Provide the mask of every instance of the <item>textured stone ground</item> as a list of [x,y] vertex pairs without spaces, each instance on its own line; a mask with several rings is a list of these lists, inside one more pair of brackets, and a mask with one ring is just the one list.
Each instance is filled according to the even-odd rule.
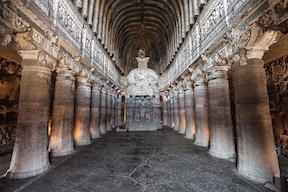
[[99,139],[93,141],[91,145],[84,147],[78,147],[76,152],[70,156],[54,158],[51,159],[51,167],[46,173],[39,176],[26,179],[14,180],[4,178],[0,179],[0,191],[21,191],[34,192],[75,191],[124,192],[134,192],[138,191],[155,192],[161,191],[194,192],[260,192],[271,191],[264,188],[263,185],[254,183],[238,175],[234,163],[224,160],[220,160],[212,157],[207,153],[207,149],[193,145],[192,141],[183,138],[183,136],[173,132],[173,130],[167,128],[156,132],[126,132],[122,133],[110,132]]

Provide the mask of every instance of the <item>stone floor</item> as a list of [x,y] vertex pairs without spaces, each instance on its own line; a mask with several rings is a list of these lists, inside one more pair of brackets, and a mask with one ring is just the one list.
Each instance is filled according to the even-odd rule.
[[[254,183],[238,175],[234,163],[225,160],[221,160],[212,157],[207,153],[207,149],[193,145],[192,141],[187,139],[170,129],[166,128],[156,132],[125,132],[121,133],[111,132],[99,139],[93,141],[91,145],[83,147],[78,147],[74,154],[65,157],[51,158],[51,168],[45,173],[32,178],[15,180],[4,178],[0,179],[0,192],[20,191],[29,192],[72,191],[127,192],[139,192],[137,191],[156,192],[164,191],[191,192],[270,192],[263,185]],[[8,154],[0,156],[1,168],[3,172],[4,165],[8,166],[7,160],[10,158],[11,154]]]

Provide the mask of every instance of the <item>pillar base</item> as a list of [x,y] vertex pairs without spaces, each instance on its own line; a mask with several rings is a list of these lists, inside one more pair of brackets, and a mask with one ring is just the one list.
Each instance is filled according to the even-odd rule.
[[222,154],[216,153],[211,150],[210,149],[208,153],[212,156],[220,159],[224,159],[228,160],[235,157],[235,153],[231,154]]
[[203,147],[208,147],[209,144],[200,142],[194,142],[195,145]]
[[59,157],[69,155],[74,153],[75,151],[76,150],[72,150],[70,151],[56,152],[52,152],[54,151],[50,152],[50,155],[53,157]]
[[270,179],[268,178],[260,178],[259,175],[253,175],[245,173],[238,169],[237,170],[238,174],[245,178],[255,182],[263,184],[264,183],[269,181],[273,181],[273,177],[272,175]]
[[195,136],[193,135],[187,135],[186,133],[185,138],[188,139],[194,140],[195,138]]
[[16,172],[9,172],[9,170],[7,171],[6,176],[7,178],[14,179],[22,179],[35,176],[43,173],[47,171],[50,165],[49,163],[48,165],[40,169],[33,171],[18,173]]
[[88,145],[92,143],[91,139],[90,141],[76,141],[77,146],[81,146]]

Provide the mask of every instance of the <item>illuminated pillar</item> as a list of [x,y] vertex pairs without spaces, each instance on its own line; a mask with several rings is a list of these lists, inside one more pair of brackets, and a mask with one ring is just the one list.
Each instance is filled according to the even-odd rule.
[[169,90],[170,96],[170,127],[174,129],[174,118],[175,120],[174,115],[174,100],[173,89],[171,89]]
[[192,139],[196,138],[195,137],[195,115],[194,106],[195,108],[194,101],[194,93],[192,85],[192,82],[188,80],[185,84],[185,93],[184,91],[185,97],[185,106],[186,124],[186,131],[185,138]]
[[210,119],[210,146],[209,153],[213,156],[224,159],[227,159],[235,157],[235,150],[233,130],[230,103],[230,97],[228,77],[227,72],[229,68],[226,66],[215,66],[210,74],[208,78],[209,105]]
[[174,106],[173,110],[174,122],[174,126],[173,130],[178,132],[179,130],[179,108],[178,93],[176,89],[176,87],[174,87],[173,90],[173,105],[174,103],[173,107]]
[[91,100],[91,110],[90,129],[90,134],[92,139],[95,139],[100,137],[100,114],[101,96],[101,79],[99,78],[94,80],[92,85]]
[[49,146],[50,152],[52,156],[61,156],[70,154],[74,152],[73,136],[74,120],[74,103],[75,81],[75,73],[70,69],[68,65],[65,65],[63,60],[60,60],[62,67],[57,67],[56,72],[57,70],[57,75],[55,85],[54,97],[53,108],[53,119],[51,129],[50,139]]
[[243,175],[255,181],[261,182],[272,181],[273,176],[280,176],[278,161],[276,153],[269,105],[268,93],[267,92],[265,71],[263,67],[264,63],[262,59],[253,58],[247,60],[247,65],[239,66],[233,66],[233,79],[235,95],[235,111],[236,119],[237,141],[237,151],[238,155],[237,170]]
[[194,81],[194,88],[195,108],[196,129],[195,138],[195,145],[208,147],[209,141],[209,121],[208,100],[208,95],[207,86],[204,75],[198,75],[197,78],[198,79]]
[[120,89],[117,95],[117,126],[123,125],[123,118],[124,118],[122,114],[123,114],[122,109],[123,111],[122,106],[122,97]]
[[168,108],[167,110],[168,104],[167,104],[168,102],[165,92],[163,92],[165,93],[161,92],[162,98],[162,122],[163,126],[168,126],[168,117],[167,119],[168,113]]
[[266,75],[264,67],[264,62],[262,59],[264,52],[268,50],[270,45],[276,42],[278,31],[269,30],[264,32],[255,24],[251,26],[251,38],[246,47],[247,53],[246,55],[245,50],[240,50],[239,54],[240,54],[239,62],[234,63],[233,68],[233,78],[235,97],[235,112],[237,136],[237,158],[238,156],[237,168],[240,174],[255,181],[260,182],[273,181],[273,176],[280,177],[280,173],[278,160],[275,148],[275,143],[273,134],[273,130],[270,112]]
[[77,145],[87,145],[91,143],[91,139],[89,130],[90,128],[90,111],[91,89],[91,83],[87,82],[87,73],[83,68],[76,77],[77,78],[75,100],[75,120],[74,135],[74,139]]
[[21,64],[22,68],[21,77],[19,103],[16,136],[10,166],[7,172],[7,177],[16,179],[21,178],[26,178],[40,174],[47,170],[49,166],[48,143],[48,136],[47,129],[48,131],[49,111],[50,98],[51,72],[55,61],[42,53],[38,50],[29,50],[25,51],[18,51],[23,60]]
[[116,123],[115,116],[116,118],[115,114],[116,108],[118,106],[114,106],[116,105],[116,100],[115,96],[116,98],[115,92],[118,90],[113,90],[112,95],[112,99],[111,114],[111,127],[114,128],[116,127]]
[[111,125],[112,109],[112,90],[109,90],[113,88],[111,88],[109,89],[108,90],[106,98],[106,123],[105,128],[106,126],[106,131],[111,131],[112,129]]
[[170,113],[171,111],[171,104],[169,94],[169,92],[165,91],[166,105],[167,112],[166,117],[166,125],[167,127],[171,127]]
[[182,87],[180,88],[179,89],[178,99],[179,101],[179,132],[177,133],[181,134],[185,134],[186,130],[186,123],[185,106],[185,101],[183,87]]
[[106,95],[106,88],[103,86],[101,89],[101,97],[100,112],[100,134],[106,134],[106,100],[107,96]]

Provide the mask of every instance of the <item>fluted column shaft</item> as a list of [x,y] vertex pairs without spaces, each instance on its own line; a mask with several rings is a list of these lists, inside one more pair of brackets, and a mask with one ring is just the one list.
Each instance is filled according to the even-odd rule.
[[52,156],[61,156],[70,154],[74,152],[73,136],[74,120],[74,104],[75,82],[75,72],[65,69],[57,69],[57,74],[55,86],[53,108],[53,118],[49,146],[50,152]]
[[208,79],[209,104],[210,120],[210,146],[209,153],[213,156],[220,158],[227,159],[235,157],[235,150],[233,130],[230,103],[230,97],[228,77],[227,72],[229,67],[225,66],[217,66],[217,69],[213,71]]
[[75,109],[75,120],[74,135],[74,139],[77,145],[87,145],[91,143],[91,139],[89,130],[90,128],[90,111],[91,91],[91,83],[87,82],[86,76],[82,76],[81,73],[77,78],[76,90]]
[[196,127],[195,142],[195,144],[199,146],[203,146],[207,147],[209,143],[209,114],[208,97],[208,93],[207,86],[205,80],[201,76],[201,78],[197,84],[195,82],[194,87],[195,108]]

